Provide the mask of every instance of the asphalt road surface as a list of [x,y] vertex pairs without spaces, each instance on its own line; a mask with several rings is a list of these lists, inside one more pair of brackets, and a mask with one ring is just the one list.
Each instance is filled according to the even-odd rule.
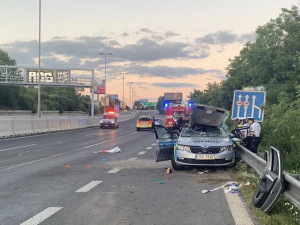
[[[225,168],[198,168],[200,170],[208,169],[208,172],[201,175],[195,172],[192,168],[167,174],[166,168],[171,167],[170,162],[163,162],[155,163],[156,153],[156,142],[154,133],[150,131],[136,131],[136,118],[120,123],[119,129],[100,129],[99,127],[65,132],[0,140],[0,225],[7,225],[24,224],[87,225],[101,224],[106,225],[141,225],[208,224],[213,225],[236,224],[237,221],[223,190],[202,194],[202,190],[215,188],[231,180]],[[117,153],[102,153],[102,150],[109,150],[118,146],[122,151]],[[148,115],[155,112],[143,112]]]

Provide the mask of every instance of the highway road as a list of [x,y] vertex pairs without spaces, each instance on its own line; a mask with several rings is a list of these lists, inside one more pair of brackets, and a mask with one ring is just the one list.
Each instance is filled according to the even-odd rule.
[[[165,169],[171,166],[170,162],[155,163],[155,157],[156,142],[154,133],[150,131],[136,131],[136,118],[120,123],[119,129],[102,129],[98,127],[72,131],[0,140],[0,225],[7,225],[24,224],[83,225],[103,224],[108,225],[137,225],[212,224],[216,225],[237,224],[239,215],[232,209],[230,201],[223,190],[202,194],[202,190],[215,188],[231,180],[227,168],[197,168],[201,170],[208,169],[208,173],[200,174],[194,172],[192,168],[167,174]],[[118,153],[103,153],[100,151],[114,148],[117,146],[122,150]],[[246,207],[246,216],[243,224],[253,224]],[[148,115],[155,112],[144,112],[139,114]]]

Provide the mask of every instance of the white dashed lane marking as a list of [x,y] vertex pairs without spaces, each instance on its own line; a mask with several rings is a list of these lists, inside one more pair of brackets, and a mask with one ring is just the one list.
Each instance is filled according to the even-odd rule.
[[147,147],[146,149],[148,150],[154,148],[152,147]]
[[130,161],[138,159],[136,158],[138,157],[133,157],[131,158],[130,158],[126,161]]
[[157,143],[153,143],[152,146],[155,146],[156,144]]
[[91,189],[95,187],[101,183],[103,182],[101,181],[93,181],[88,184],[77,190],[76,192],[87,192],[91,190]]
[[107,172],[108,173],[116,173],[122,169],[123,168],[118,167],[116,168],[115,168]]
[[35,225],[39,224],[57,212],[63,208],[64,207],[50,207],[48,208],[31,218],[21,224],[22,225]]
[[146,151],[142,151],[138,153],[138,155],[142,155],[146,153]]
[[3,149],[0,150],[0,152],[7,151],[15,149],[24,148],[34,146],[37,144],[32,144],[30,145],[20,146],[11,148]]

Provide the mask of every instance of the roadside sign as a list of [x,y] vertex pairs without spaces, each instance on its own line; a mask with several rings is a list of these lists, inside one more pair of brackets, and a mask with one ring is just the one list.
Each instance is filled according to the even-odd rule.
[[258,122],[262,122],[264,114],[263,107],[265,105],[265,101],[266,93],[263,91],[248,91],[236,90],[234,93],[231,118],[233,119],[240,118],[254,118],[254,120]]

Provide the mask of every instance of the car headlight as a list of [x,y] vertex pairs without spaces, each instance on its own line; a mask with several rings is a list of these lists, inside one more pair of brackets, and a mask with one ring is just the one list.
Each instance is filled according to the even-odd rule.
[[185,150],[188,152],[191,152],[190,147],[191,146],[185,146]]
[[101,121],[100,119],[100,123],[103,123],[102,119]]
[[182,145],[177,145],[177,150],[184,150],[184,146]]
[[115,123],[115,121],[111,121],[111,123]]
[[221,152],[227,151],[231,151],[232,150],[232,146],[224,146],[220,148]]

